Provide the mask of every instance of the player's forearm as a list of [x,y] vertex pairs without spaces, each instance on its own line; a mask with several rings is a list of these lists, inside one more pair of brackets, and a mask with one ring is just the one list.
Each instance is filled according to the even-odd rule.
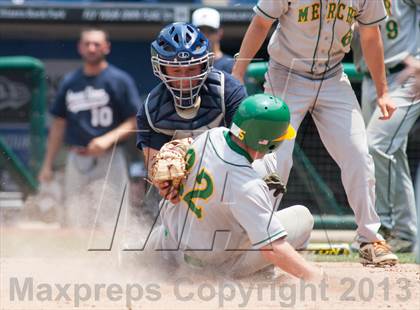
[[237,59],[233,68],[232,73],[234,76],[243,78],[244,75],[249,64],[261,47],[272,25],[272,21],[268,21],[259,16],[254,16],[248,29],[243,39]]
[[[305,280],[313,280],[316,278],[321,276],[321,270],[319,270],[314,266],[310,264],[298,253],[295,250],[288,242],[283,239],[281,240],[277,240],[273,243],[263,248],[261,252],[265,258],[269,260],[272,263],[288,273],[298,278]],[[272,251],[268,250],[272,248]]]
[[364,57],[369,70],[371,76],[375,84],[378,97],[382,97],[388,90],[384,61],[384,50],[381,36],[379,26],[374,27],[360,27],[361,45]]
[[144,159],[146,167],[147,167],[148,175],[150,176],[151,174],[152,160],[155,155],[160,151],[149,147],[144,147],[143,150]]
[[131,135],[134,134],[136,127],[136,118],[134,117],[130,117],[122,123],[119,126],[103,135],[102,138],[106,139],[108,142],[110,147],[116,143],[117,143],[126,139]]
[[56,117],[52,122],[49,132],[47,143],[47,149],[46,154],[44,160],[44,166],[52,167],[56,156],[61,147],[66,126],[66,119]]

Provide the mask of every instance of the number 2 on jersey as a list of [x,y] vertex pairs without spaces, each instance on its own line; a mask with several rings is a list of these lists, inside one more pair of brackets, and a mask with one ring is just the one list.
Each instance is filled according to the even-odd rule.
[[[207,200],[213,193],[214,188],[213,184],[213,180],[209,173],[207,172],[205,168],[202,168],[198,174],[195,179],[194,185],[194,189],[188,192],[184,195],[182,199],[186,202],[189,209],[195,214],[198,219],[202,219],[203,216],[202,207],[198,206],[196,200],[201,199]],[[194,150],[192,148],[188,150],[186,157],[186,170],[189,172],[194,164],[196,158]],[[183,186],[180,190],[180,195],[184,194],[183,193],[184,189]]]
[[[198,219],[202,219],[203,216],[202,207],[197,205],[196,200],[201,199],[205,200],[209,198],[213,193],[213,181],[211,177],[207,171],[203,167],[200,171],[195,180],[195,184],[194,189],[188,192],[184,195],[183,199],[187,204],[189,209],[196,215]],[[198,189],[196,187],[198,183]]]

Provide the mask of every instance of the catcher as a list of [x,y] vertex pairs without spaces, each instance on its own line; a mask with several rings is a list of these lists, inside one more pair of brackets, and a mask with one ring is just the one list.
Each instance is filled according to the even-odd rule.
[[[151,45],[151,59],[154,73],[162,82],[151,91],[144,104],[140,108],[137,115],[137,147],[143,151],[150,175],[151,160],[164,144],[174,139],[196,136],[208,129],[219,126],[230,126],[233,115],[240,103],[246,96],[245,88],[235,79],[227,73],[213,69],[214,54],[210,52],[209,42],[200,30],[188,23],[172,23],[163,28],[157,38]],[[159,185],[165,186],[165,182]]]
[[[196,138],[186,153],[185,160],[185,170],[189,173],[185,181],[179,185],[179,205],[164,204],[161,211],[162,224],[153,230],[150,243],[154,250],[159,250],[165,258],[180,264],[186,263],[195,267],[206,268],[214,267],[218,271],[236,277],[247,276],[270,265],[275,265],[295,276],[308,281],[322,276],[320,270],[305,261],[294,249],[304,248],[308,242],[313,225],[313,217],[305,206],[293,206],[274,213],[270,202],[268,187],[252,167],[252,162],[277,149],[283,141],[295,138],[295,131],[290,125],[290,114],[287,106],[279,99],[269,95],[260,94],[249,97],[242,102],[234,116],[230,129],[223,127],[211,129]],[[153,166],[154,177],[166,180],[160,176],[167,175],[166,181],[172,181],[174,186],[178,186],[180,169],[173,169],[168,153],[168,148],[181,153],[186,150],[184,140],[171,145],[166,145],[156,159]],[[176,176],[171,180],[167,179],[173,172]],[[169,167],[165,168],[167,162]]]

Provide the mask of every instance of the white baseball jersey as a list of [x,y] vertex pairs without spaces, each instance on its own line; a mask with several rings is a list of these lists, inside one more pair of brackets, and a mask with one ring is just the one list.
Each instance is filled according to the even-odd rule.
[[[400,63],[409,55],[420,57],[420,0],[383,0],[388,14],[388,19],[380,24],[382,39],[384,47],[384,52],[385,64],[387,68],[391,68]],[[360,44],[356,39],[353,45],[355,63],[359,70],[367,72],[367,67],[362,56]]]
[[296,72],[320,75],[335,68],[340,69],[340,65],[345,53],[349,52],[355,22],[364,25],[374,25],[379,23],[387,17],[383,1],[371,0],[278,0],[259,0],[254,9],[256,14],[267,19],[274,20],[278,19],[279,23],[275,32],[270,39],[268,50],[271,59],[280,64]]
[[230,140],[227,129],[219,126],[204,133],[195,140],[187,155],[187,167],[190,172],[180,194],[181,200],[180,204],[175,206],[169,204],[164,208],[162,216],[164,225],[171,238],[177,242],[180,250],[186,250],[201,261],[215,265],[222,264],[234,255],[240,255],[244,251],[225,251],[225,249],[238,250],[258,249],[287,234],[283,226],[277,217],[273,215],[274,211],[270,203],[267,186],[252,168],[245,152]]

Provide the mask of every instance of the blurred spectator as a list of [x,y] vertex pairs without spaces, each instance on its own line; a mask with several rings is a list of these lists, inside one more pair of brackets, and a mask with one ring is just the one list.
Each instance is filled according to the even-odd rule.
[[[40,182],[49,182],[53,176],[53,164],[57,153],[63,141],[69,146],[69,154],[66,162],[64,188],[65,201],[64,222],[73,226],[85,226],[93,224],[95,217],[95,208],[101,208],[101,216],[111,217],[117,213],[123,191],[128,181],[128,177],[125,158],[121,147],[115,145],[125,139],[135,131],[135,115],[140,102],[138,91],[132,78],[126,73],[107,62],[106,57],[110,52],[110,44],[107,33],[98,29],[86,29],[81,32],[78,48],[79,53],[83,60],[83,67],[67,74],[61,82],[57,95],[50,112],[54,118],[50,128],[46,155],[39,176]],[[102,224],[104,221],[96,215],[96,219]],[[101,195],[106,195],[106,199],[101,199]]]
[[220,26],[220,15],[218,11],[212,8],[201,8],[194,11],[192,15],[192,24],[200,29],[208,39],[210,41],[211,51],[215,54],[214,64],[214,68],[230,73],[232,72],[234,61],[232,57],[223,53],[221,49],[221,45],[220,42],[223,36],[223,30]]

